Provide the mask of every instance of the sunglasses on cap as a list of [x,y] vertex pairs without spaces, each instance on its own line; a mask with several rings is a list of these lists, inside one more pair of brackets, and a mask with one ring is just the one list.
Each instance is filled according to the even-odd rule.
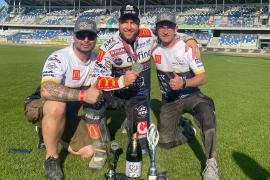
[[75,34],[75,35],[77,39],[82,40],[83,40],[87,37],[89,41],[91,41],[96,40],[97,36],[97,34],[92,32],[86,31],[80,31]]

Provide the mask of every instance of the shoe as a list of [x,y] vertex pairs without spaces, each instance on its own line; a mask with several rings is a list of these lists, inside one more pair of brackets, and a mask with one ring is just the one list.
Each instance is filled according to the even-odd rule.
[[96,148],[96,151],[91,160],[89,163],[89,168],[95,170],[97,170],[102,169],[106,162],[107,158],[107,154],[105,149],[100,149]]
[[206,162],[206,166],[202,174],[203,176],[203,180],[219,180],[218,172],[218,168],[216,160],[214,160],[208,159]]
[[43,138],[42,132],[42,128],[40,128],[36,126],[36,129],[38,137],[38,146],[37,144],[38,149],[46,149],[46,148]]
[[60,166],[59,161],[58,159],[53,157],[54,156],[50,156],[49,158],[44,161],[45,177],[46,179],[53,180],[63,180],[64,178],[64,176],[62,170]]

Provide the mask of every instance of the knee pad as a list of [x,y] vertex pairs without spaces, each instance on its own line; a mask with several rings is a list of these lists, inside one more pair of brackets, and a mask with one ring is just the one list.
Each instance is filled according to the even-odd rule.
[[[86,123],[87,130],[90,137],[93,141],[93,144],[96,146],[103,146],[106,142],[110,140],[109,132],[106,125],[104,114],[104,110],[97,110],[85,108],[84,111],[85,115],[84,116],[84,120]],[[104,108],[105,110],[105,107]]]

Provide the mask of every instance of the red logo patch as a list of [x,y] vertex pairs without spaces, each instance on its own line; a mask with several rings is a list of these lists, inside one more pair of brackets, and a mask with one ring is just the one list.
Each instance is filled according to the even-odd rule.
[[126,50],[123,48],[120,48],[110,51],[111,56],[113,57],[117,57],[118,56],[126,53]]
[[143,135],[147,133],[147,129],[148,125],[147,121],[140,121],[142,122],[138,122],[137,127],[137,132],[140,134],[138,135]]
[[101,137],[100,132],[100,131],[97,124],[87,124],[88,133],[91,138],[94,139],[99,139]]
[[105,53],[106,52],[101,49],[99,49],[98,56],[97,57],[97,61],[101,62],[105,54]]
[[143,28],[139,30],[139,32],[138,36],[141,37],[151,37],[151,30],[146,28]]
[[73,70],[72,76],[72,80],[80,80],[80,70]]
[[155,55],[154,58],[154,62],[157,64],[161,64],[161,55]]

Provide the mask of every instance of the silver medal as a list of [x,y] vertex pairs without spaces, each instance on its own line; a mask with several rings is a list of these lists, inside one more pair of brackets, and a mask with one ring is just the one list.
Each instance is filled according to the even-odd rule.
[[143,70],[143,65],[137,62],[133,64],[132,67],[132,71],[135,71],[139,73]]

